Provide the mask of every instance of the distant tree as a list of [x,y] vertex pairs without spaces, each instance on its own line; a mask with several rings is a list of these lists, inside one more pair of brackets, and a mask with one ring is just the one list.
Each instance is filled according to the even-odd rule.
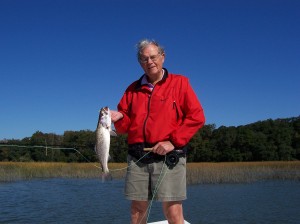
[[254,137],[255,133],[249,128],[243,126],[239,126],[238,128],[237,126],[237,136],[236,141],[234,145],[234,147],[240,151],[242,161],[249,161],[253,160],[253,145],[255,144],[254,139]]
[[241,160],[241,156],[239,150],[235,149],[234,145],[236,141],[237,136],[237,132],[235,127],[229,127],[221,126],[221,127],[215,130],[214,131],[212,137],[212,146],[213,146],[215,150],[219,152],[216,161],[239,161]]
[[[222,126],[218,128],[213,124],[206,125],[195,134],[188,145],[188,162],[233,161],[260,161],[283,160],[300,160],[300,116],[292,118],[260,121],[247,125],[235,127],[228,127]],[[93,162],[98,161],[94,148],[96,140],[94,131],[86,130],[79,131],[65,131],[63,135],[57,135],[53,133],[44,133],[40,131],[35,132],[31,137],[26,137],[21,140],[13,139],[10,140],[6,139],[0,142],[3,146],[0,147],[0,161],[32,161],[77,162]],[[111,137],[111,142],[110,153],[112,162],[126,162],[128,148],[126,135],[119,135],[116,137]],[[9,147],[4,145],[11,145]]]
[[119,135],[115,137],[111,137],[111,142],[110,151],[111,161],[114,162],[126,162],[127,160],[127,152],[128,148],[127,141],[127,135]]
[[292,138],[292,147],[295,151],[295,159],[300,160],[300,117],[297,118],[299,119],[294,119],[292,123],[293,125],[293,130],[294,130]]

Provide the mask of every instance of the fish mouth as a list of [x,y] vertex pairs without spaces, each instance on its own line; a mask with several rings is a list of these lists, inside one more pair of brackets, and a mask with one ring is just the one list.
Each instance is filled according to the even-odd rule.
[[100,110],[100,115],[103,116],[108,114],[109,113],[109,109],[106,105],[106,107],[102,107]]
[[102,111],[107,112],[108,112],[109,109],[106,105],[106,107],[102,107],[99,112],[104,112]]

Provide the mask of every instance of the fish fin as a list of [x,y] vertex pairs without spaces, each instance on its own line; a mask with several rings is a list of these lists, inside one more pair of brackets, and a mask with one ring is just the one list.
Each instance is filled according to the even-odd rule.
[[110,135],[113,136],[117,136],[117,134],[114,130],[110,130]]
[[108,172],[106,173],[104,172],[101,174],[102,182],[109,181],[113,180],[112,179],[112,175]]

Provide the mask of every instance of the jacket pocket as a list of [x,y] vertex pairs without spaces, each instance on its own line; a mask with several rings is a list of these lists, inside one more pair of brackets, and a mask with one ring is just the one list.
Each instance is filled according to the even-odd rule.
[[175,111],[176,115],[176,119],[177,121],[181,119],[183,114],[181,110],[179,105],[178,104],[176,100],[173,100],[173,108]]

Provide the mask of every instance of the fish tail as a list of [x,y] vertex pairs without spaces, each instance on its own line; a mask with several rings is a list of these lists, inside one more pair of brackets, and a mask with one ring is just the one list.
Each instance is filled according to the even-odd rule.
[[102,182],[109,181],[113,180],[112,179],[112,175],[108,172],[106,173],[104,172],[101,174]]

